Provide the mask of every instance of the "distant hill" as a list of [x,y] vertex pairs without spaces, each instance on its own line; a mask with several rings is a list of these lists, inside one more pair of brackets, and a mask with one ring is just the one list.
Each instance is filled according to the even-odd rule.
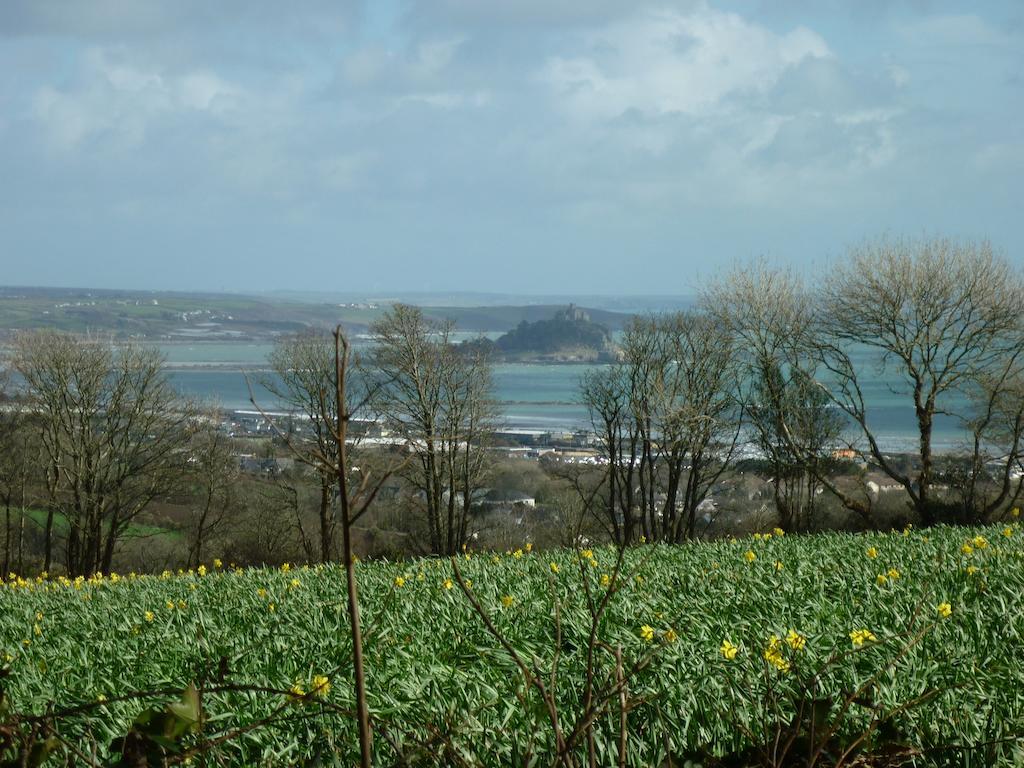
[[[697,297],[685,294],[645,294],[641,295],[583,294],[576,292],[568,294],[530,294],[479,292],[401,291],[387,294],[379,293],[326,291],[272,291],[258,296],[325,304],[358,303],[389,304],[400,302],[421,307],[440,308],[542,308],[549,311],[573,303],[586,309],[597,322],[604,322],[597,310],[627,315],[676,311],[693,308]],[[536,320],[541,316],[525,319]]]
[[[158,291],[23,287],[0,287],[0,339],[20,330],[47,328],[83,333],[105,333],[121,339],[134,338],[152,341],[186,341],[267,340],[307,328],[330,328],[340,323],[353,335],[365,334],[391,303],[365,300],[335,303],[303,301],[272,296]],[[529,323],[549,318],[565,305],[423,306],[424,315],[436,319],[453,319],[459,332],[507,332],[523,322]],[[594,319],[611,330],[621,329],[632,315],[596,309],[587,311]]]
[[[422,308],[426,315],[439,319],[449,318],[455,321],[459,331],[510,331],[523,323],[534,323],[550,319],[558,312],[565,309],[565,304],[545,304],[543,305],[458,307],[440,307],[426,306]],[[611,331],[622,330],[633,315],[605,310],[588,308],[583,308],[589,319]]]
[[0,336],[23,330],[46,328],[79,333],[102,333],[121,339],[133,338],[152,341],[252,340],[269,338],[317,326],[328,327],[337,322],[348,322],[345,312],[336,306],[315,305],[230,294],[205,294],[172,292],[4,287],[0,289]]
[[617,351],[608,328],[592,321],[587,311],[570,304],[567,308],[559,309],[551,317],[531,322],[523,320],[514,328],[496,340],[480,339],[464,343],[463,348],[467,351],[479,350],[487,352],[494,360],[510,362],[606,362],[615,359]]

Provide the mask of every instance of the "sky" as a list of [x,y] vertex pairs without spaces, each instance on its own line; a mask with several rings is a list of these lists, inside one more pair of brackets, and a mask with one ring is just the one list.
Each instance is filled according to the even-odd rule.
[[986,238],[1014,264],[1024,263],[1024,3],[909,0],[685,0],[650,4],[636,0],[298,0],[3,0],[0,4],[0,284],[176,290],[482,291],[520,293],[688,294],[729,265],[760,257],[812,273],[853,246],[883,236]]

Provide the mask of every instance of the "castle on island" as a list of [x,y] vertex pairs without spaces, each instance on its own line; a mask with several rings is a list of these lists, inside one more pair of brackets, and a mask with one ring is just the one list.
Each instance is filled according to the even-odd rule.
[[590,322],[590,317],[588,313],[571,302],[567,308],[556,313],[553,319],[557,321],[570,322]]

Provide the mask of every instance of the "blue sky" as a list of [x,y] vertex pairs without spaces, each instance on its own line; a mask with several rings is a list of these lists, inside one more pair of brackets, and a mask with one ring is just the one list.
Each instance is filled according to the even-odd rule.
[[988,239],[1014,263],[1024,263],[1024,3],[855,0],[700,0],[651,4],[610,0],[377,0],[373,2],[248,0],[3,0],[0,11],[0,284],[203,290],[470,291],[686,294],[724,265],[759,256],[813,270],[868,237],[937,234]]

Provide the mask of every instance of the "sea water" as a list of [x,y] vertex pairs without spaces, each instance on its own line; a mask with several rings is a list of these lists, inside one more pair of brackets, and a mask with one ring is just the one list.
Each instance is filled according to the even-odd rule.
[[[170,344],[160,347],[167,357],[169,377],[180,392],[228,410],[251,409],[250,389],[260,407],[273,410],[281,406],[258,382],[271,374],[267,369],[267,358],[273,347],[269,343],[227,343]],[[545,364],[524,363],[494,365],[494,388],[502,425],[508,427],[549,430],[587,429],[591,426],[586,409],[580,402],[580,381],[587,372],[600,366],[584,364]],[[886,451],[915,450],[918,437],[915,412],[905,384],[891,368],[883,374],[879,374],[877,353],[860,349],[855,361],[861,374],[861,383],[868,410],[869,425]],[[968,437],[957,418],[936,415],[933,443],[937,450],[954,450],[965,445]],[[963,412],[964,403],[952,398],[946,405],[955,412]]]

